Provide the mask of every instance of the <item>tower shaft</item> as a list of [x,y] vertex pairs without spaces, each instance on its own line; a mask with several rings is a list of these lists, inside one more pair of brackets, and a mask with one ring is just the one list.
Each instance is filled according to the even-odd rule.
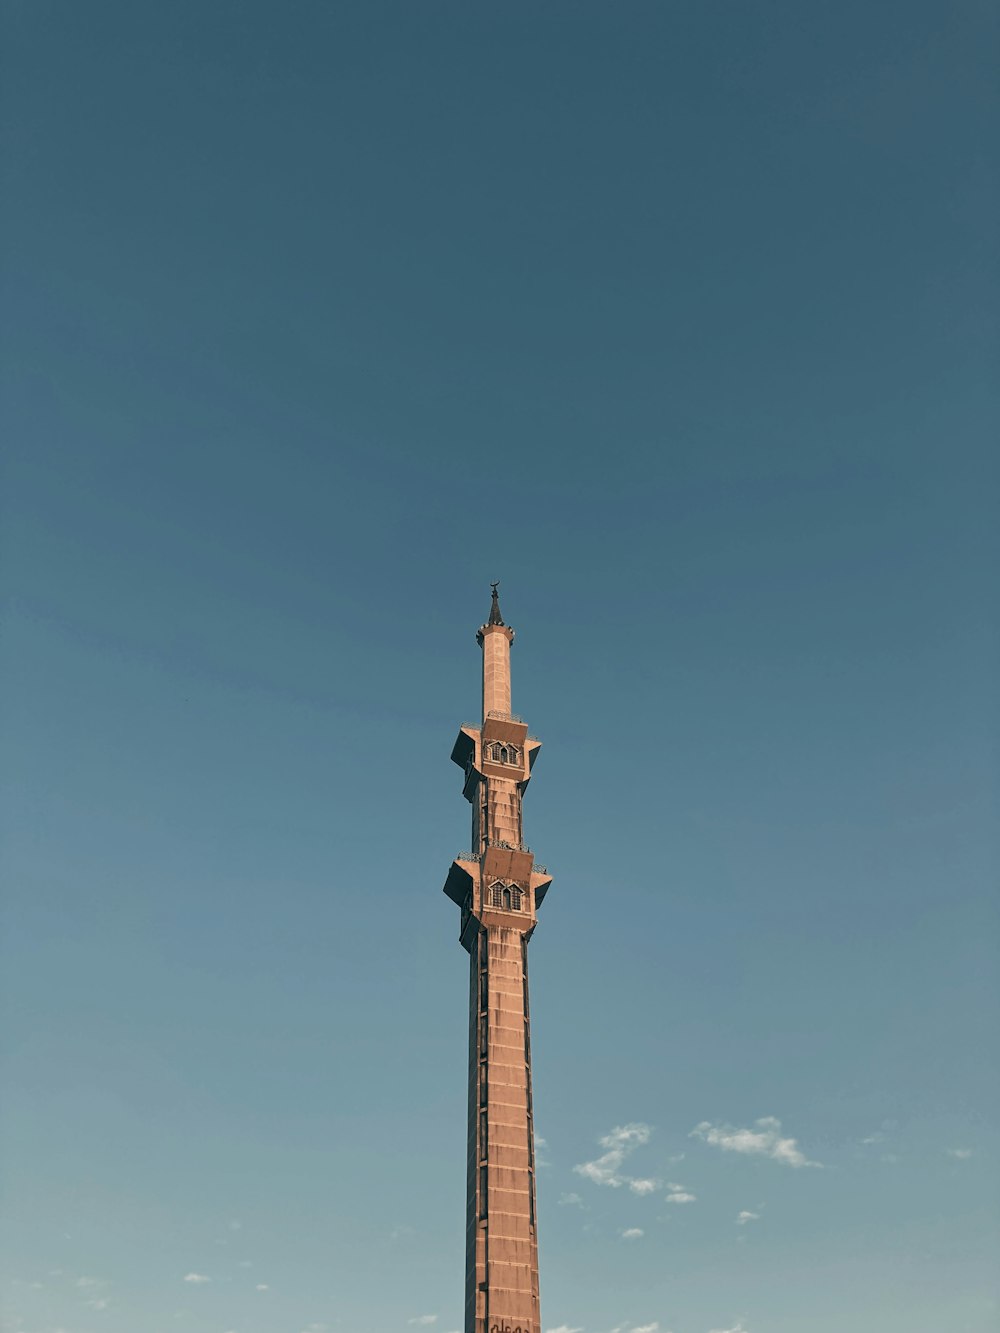
[[472,806],[473,851],[455,858],[444,890],[461,908],[461,942],[470,954],[468,1146],[465,1333],[540,1333],[530,1032],[527,961],[528,943],[551,878],[523,844],[521,813],[523,795],[541,742],[527,735],[527,725],[510,714],[510,648],[514,632],[501,620],[495,588],[491,616],[477,636],[483,651],[483,715],[481,727],[462,726],[451,757],[465,770],[464,794]]

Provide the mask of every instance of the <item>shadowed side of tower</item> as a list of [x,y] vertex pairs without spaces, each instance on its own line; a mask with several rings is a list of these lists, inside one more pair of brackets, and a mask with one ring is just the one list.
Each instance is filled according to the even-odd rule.
[[483,653],[483,714],[481,727],[462,726],[451,757],[465,772],[464,794],[472,807],[472,849],[453,861],[444,890],[461,908],[461,942],[470,954],[468,1159],[465,1333],[540,1333],[527,951],[540,906],[552,879],[522,843],[522,800],[541,743],[527,734],[527,725],[510,713],[510,650],[515,632],[503,622],[495,584],[490,617],[476,634]]

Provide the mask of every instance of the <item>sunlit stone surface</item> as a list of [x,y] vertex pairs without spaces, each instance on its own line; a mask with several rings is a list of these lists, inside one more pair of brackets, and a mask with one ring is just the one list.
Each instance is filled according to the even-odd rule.
[[538,909],[552,879],[523,845],[522,801],[541,742],[527,736],[527,725],[510,713],[510,649],[515,634],[502,620],[495,586],[491,614],[476,636],[483,650],[483,714],[481,727],[462,726],[451,756],[465,771],[464,795],[472,807],[472,847],[453,861],[444,890],[461,907],[461,942],[470,954],[470,1015],[467,1228],[465,1333],[540,1333],[527,953]]

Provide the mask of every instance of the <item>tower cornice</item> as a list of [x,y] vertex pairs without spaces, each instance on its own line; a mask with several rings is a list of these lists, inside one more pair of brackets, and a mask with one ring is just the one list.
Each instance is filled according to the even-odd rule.
[[476,637],[478,643],[482,647],[486,636],[493,634],[501,634],[507,639],[508,643],[513,643],[515,636],[515,632],[512,627],[502,624],[492,624],[488,623],[481,626],[477,632]]

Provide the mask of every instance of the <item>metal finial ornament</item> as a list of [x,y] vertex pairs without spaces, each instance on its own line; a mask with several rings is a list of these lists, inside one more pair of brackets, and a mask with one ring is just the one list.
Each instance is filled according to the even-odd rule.
[[504,625],[500,610],[498,596],[499,581],[491,582],[492,598],[492,604],[489,619],[487,623],[491,625]]

